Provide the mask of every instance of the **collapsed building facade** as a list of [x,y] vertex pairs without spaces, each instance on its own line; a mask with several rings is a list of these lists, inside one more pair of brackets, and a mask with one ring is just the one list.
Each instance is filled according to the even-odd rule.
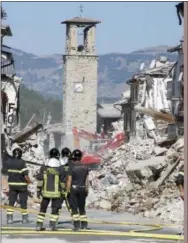
[[[115,103],[115,107],[121,107],[124,123],[123,128],[126,134],[133,138],[140,137],[145,138],[148,136],[154,138],[157,143],[160,139],[169,137],[173,138],[177,137],[180,131],[182,135],[182,124],[176,121],[183,121],[183,77],[181,47],[178,46],[180,53],[177,62],[171,62],[165,57],[161,57],[157,60],[152,61],[149,68],[144,69],[138,74],[133,75],[133,77],[126,82],[130,85],[130,89],[126,92],[122,94],[122,98],[119,102]],[[172,52],[172,49],[168,50]]]
[[41,152],[37,154],[43,155],[42,150],[40,145],[41,143],[37,131],[41,129],[42,125],[37,123],[33,116],[30,120],[24,129],[21,130],[20,125],[20,90],[21,78],[16,76],[16,72],[14,64],[14,60],[11,47],[5,45],[4,40],[6,37],[10,37],[13,35],[10,26],[5,24],[4,22],[7,16],[6,12],[1,8],[1,16],[2,20],[1,27],[1,102],[1,148],[2,162],[4,162],[7,155],[11,156],[13,148],[18,147],[22,148],[26,160],[30,161],[34,157],[33,154],[38,151],[32,151],[37,149]]
[[[4,42],[4,38],[12,36],[12,32],[10,26],[3,23],[1,23],[1,97],[2,101],[1,106],[1,125],[2,127],[1,132],[1,136],[2,146],[4,146],[5,142],[5,137],[11,135],[15,134],[16,132],[19,128],[19,123],[20,119],[19,114],[20,116],[19,109],[19,93],[20,83],[21,79],[16,76],[14,64],[14,60],[12,55],[11,48],[5,45]],[[2,21],[6,19],[6,13],[1,7],[1,15]]]

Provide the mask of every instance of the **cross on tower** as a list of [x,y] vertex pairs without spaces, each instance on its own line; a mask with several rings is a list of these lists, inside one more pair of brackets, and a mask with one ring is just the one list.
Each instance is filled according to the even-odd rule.
[[80,17],[82,17],[83,12],[83,8],[84,8],[82,4],[81,4],[79,8],[80,8]]

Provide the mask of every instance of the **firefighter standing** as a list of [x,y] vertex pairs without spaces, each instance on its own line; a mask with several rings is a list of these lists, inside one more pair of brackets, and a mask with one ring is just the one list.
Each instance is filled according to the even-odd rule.
[[184,173],[183,169],[181,169],[177,177],[176,183],[179,189],[181,199],[184,200]]
[[17,200],[18,195],[19,197],[20,204],[22,211],[22,221],[23,223],[27,223],[29,222],[28,217],[27,207],[28,193],[28,186],[31,182],[31,181],[28,174],[29,172],[25,162],[21,159],[22,155],[22,150],[19,148],[15,148],[13,151],[13,157],[8,160],[4,166],[2,170],[2,174],[4,174],[8,175],[8,179],[9,191],[8,196],[9,194],[9,207],[10,207],[7,211],[7,223],[9,224],[13,223],[13,215],[14,211],[12,208]]
[[65,188],[62,191],[60,202],[60,205],[59,214],[61,214],[61,210],[63,202],[65,201],[66,205],[67,208],[70,213],[71,213],[70,203],[69,200],[66,190],[66,183],[68,172],[70,161],[71,152],[70,149],[65,147],[65,148],[62,149],[61,153],[61,157],[60,161],[62,168],[62,169],[64,172],[62,177],[61,178],[61,184],[62,188]]
[[59,162],[60,155],[59,151],[55,148],[54,148],[50,150],[49,155],[49,159],[46,165],[42,165],[39,174],[37,175],[38,185],[37,183],[38,197],[42,194],[42,201],[40,207],[40,211],[38,215],[37,220],[36,230],[38,231],[42,230],[43,223],[48,206],[51,200],[52,205],[52,209],[50,219],[50,226],[51,230],[57,230],[56,225],[59,216],[58,211],[60,207],[61,185],[61,179],[62,173],[61,169],[60,160]]
[[[179,189],[181,199],[184,201],[184,170],[185,169],[181,168],[177,177],[176,182],[177,185]],[[178,234],[180,235],[184,234],[184,228],[181,233],[180,231]]]
[[67,181],[67,191],[70,192],[70,197],[72,213],[72,217],[74,226],[74,230],[85,229],[87,229],[87,218],[86,214],[85,207],[86,198],[88,194],[88,176],[89,172],[88,167],[87,167],[81,163],[82,155],[83,155],[81,151],[79,150],[74,150],[72,153],[71,158],[72,162],[69,168],[68,176]]

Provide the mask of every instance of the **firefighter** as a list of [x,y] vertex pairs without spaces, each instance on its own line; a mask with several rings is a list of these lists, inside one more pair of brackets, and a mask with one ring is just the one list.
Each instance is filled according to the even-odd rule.
[[51,200],[52,209],[50,219],[50,226],[51,230],[57,230],[56,225],[59,216],[58,211],[60,207],[61,185],[61,181],[60,179],[62,175],[61,167],[59,159],[60,159],[60,155],[59,151],[55,148],[54,148],[50,150],[49,154],[49,158],[48,162],[44,165],[41,166],[39,174],[37,176],[38,183],[37,184],[38,197],[42,195],[42,201],[40,207],[40,211],[37,218],[36,229],[38,231],[42,230],[43,223],[48,206]]
[[[180,194],[181,199],[184,201],[184,169],[183,166],[180,170],[176,180],[176,184],[178,187]],[[178,235],[180,235],[184,234],[184,229],[182,229],[182,232],[179,232]]]
[[68,196],[66,192],[66,181],[68,173],[68,168],[69,168],[71,152],[69,148],[66,147],[62,149],[61,154],[61,158],[60,160],[63,171],[64,169],[63,177],[61,179],[61,184],[62,188],[65,188],[62,191],[62,193],[60,201],[60,206],[61,206],[59,210],[59,214],[61,214],[61,210],[63,202],[65,201],[66,206],[69,212],[71,213],[70,201],[69,200]]
[[177,177],[176,183],[179,189],[181,199],[184,201],[184,172],[183,168],[181,168],[179,173]]
[[70,159],[71,154],[71,150],[68,148],[66,147],[62,149],[61,154],[61,158],[60,162],[61,160],[61,165],[66,166],[64,165],[68,166]]
[[81,151],[77,149],[72,152],[71,157],[72,162],[69,168],[67,182],[67,192],[70,192],[70,195],[69,195],[71,203],[72,215],[74,230],[76,231],[80,229],[87,229],[87,219],[85,207],[86,198],[88,194],[88,188],[89,184],[88,177],[89,172],[88,167],[81,163],[81,160],[83,155]]
[[28,169],[24,160],[22,160],[22,152],[21,148],[17,147],[17,148],[13,149],[13,157],[9,159],[6,162],[3,168],[2,169],[2,174],[8,175],[8,179],[9,191],[8,195],[9,203],[9,207],[10,207],[7,211],[7,224],[9,224],[13,223],[13,215],[14,211],[13,208],[19,196],[19,200],[22,211],[22,223],[25,223],[24,224],[29,222],[27,209],[28,191],[28,186],[31,182],[30,178],[28,174],[29,173]]

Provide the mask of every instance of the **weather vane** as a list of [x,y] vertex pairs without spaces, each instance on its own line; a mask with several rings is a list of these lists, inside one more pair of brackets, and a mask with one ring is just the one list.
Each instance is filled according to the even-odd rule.
[[80,8],[80,17],[82,17],[83,12],[83,8],[84,8],[82,4],[81,4],[79,8]]

